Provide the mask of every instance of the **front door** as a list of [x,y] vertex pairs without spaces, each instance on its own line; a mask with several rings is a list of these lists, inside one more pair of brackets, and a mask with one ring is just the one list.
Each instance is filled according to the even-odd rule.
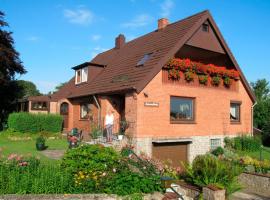
[[67,129],[68,127],[68,115],[69,107],[68,103],[65,102],[61,104],[60,109],[60,114],[63,118],[63,129]]

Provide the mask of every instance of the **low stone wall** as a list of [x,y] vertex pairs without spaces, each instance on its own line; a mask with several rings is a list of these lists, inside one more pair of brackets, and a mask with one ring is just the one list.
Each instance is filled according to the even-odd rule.
[[244,186],[244,188],[250,192],[261,195],[266,197],[270,197],[270,175],[265,175],[253,173],[242,173],[238,178],[240,183]]

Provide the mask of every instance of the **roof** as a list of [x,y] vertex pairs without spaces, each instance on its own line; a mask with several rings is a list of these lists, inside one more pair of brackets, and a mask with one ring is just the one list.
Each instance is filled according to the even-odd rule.
[[[204,11],[184,19],[168,25],[164,28],[160,30],[156,30],[124,44],[120,49],[113,48],[97,55],[90,63],[97,63],[100,65],[106,66],[100,74],[96,78],[89,82],[75,86],[75,84],[70,82],[67,84],[68,92],[63,92],[64,87],[59,91],[61,94],[68,93],[67,98],[72,98],[89,95],[107,93],[115,91],[130,90],[134,90],[138,93],[143,90],[148,83],[156,76],[169,59],[173,57],[176,52],[182,47],[201,25],[207,20],[211,23],[221,43],[237,69],[240,73],[240,77],[252,100],[255,101],[255,97],[249,85],[220,32],[212,17],[208,11]],[[144,55],[151,53],[151,57],[145,62],[143,66],[136,67],[138,61],[142,59]]]
[[47,95],[43,95],[41,96],[30,96],[28,97],[28,101],[42,101],[47,102],[51,101],[51,97]]

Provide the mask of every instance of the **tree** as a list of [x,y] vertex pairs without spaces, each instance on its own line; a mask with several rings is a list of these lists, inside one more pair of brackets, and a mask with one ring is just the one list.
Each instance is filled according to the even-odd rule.
[[17,95],[19,88],[14,79],[16,74],[22,74],[27,73],[19,57],[19,53],[15,50],[14,45],[14,41],[12,37],[12,32],[6,30],[8,26],[8,23],[4,21],[4,13],[0,11],[0,98],[0,129],[8,114],[8,113],[12,112],[15,106]]
[[18,85],[19,88],[21,89],[19,95],[18,93],[18,98],[21,99],[28,98],[26,97],[32,96],[36,96],[41,95],[41,94],[34,83],[30,81],[21,80],[17,80],[19,81],[16,81]]
[[265,79],[260,79],[255,82],[251,83],[251,86],[256,96],[257,101],[257,105],[254,108],[254,123],[255,127],[256,127],[263,130],[263,143],[269,145],[270,145],[270,96],[270,89],[269,82]]

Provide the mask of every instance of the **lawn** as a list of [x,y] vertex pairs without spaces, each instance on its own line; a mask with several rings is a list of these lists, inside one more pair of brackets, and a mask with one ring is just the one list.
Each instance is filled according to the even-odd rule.
[[[52,162],[57,162],[57,160],[53,159],[50,158],[41,153],[42,152],[36,150],[35,144],[35,140],[37,136],[37,135],[24,134],[23,136],[17,133],[18,134],[11,134],[8,132],[0,132],[0,148],[1,150],[0,155],[7,156],[12,153],[15,153],[21,155],[31,155],[35,156],[40,157],[42,163],[43,162],[47,162],[45,163]],[[67,148],[67,142],[65,138],[59,138],[55,139],[47,139],[46,142],[46,146],[48,146],[47,150],[66,150]],[[18,139],[15,142],[14,139]]]
[[[237,151],[235,152],[241,156],[246,156],[246,155],[260,160],[260,151],[251,152],[243,151]],[[262,158],[263,159],[265,159],[270,160],[270,147],[263,147],[261,152]]]

